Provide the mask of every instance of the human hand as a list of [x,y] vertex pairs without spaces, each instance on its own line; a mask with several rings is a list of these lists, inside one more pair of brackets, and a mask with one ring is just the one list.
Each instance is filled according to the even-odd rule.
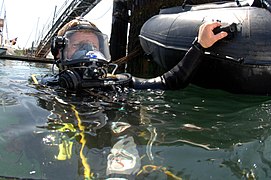
[[228,33],[223,31],[217,34],[214,34],[213,30],[217,27],[221,26],[221,23],[219,22],[208,22],[203,24],[202,24],[199,29],[198,36],[198,42],[203,48],[207,48],[211,47],[214,43],[221,39],[222,39],[228,35]]

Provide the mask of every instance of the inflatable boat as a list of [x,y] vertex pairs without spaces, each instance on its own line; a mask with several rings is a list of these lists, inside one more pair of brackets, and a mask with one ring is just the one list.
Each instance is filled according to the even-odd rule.
[[161,10],[159,14],[154,16],[144,23],[139,36],[141,45],[145,52],[159,65],[165,69],[165,71],[169,70],[179,62],[191,46],[193,41],[197,35],[199,26],[203,23],[209,21],[221,21],[222,25],[226,27],[231,24],[235,24],[235,30],[229,33],[228,37],[218,42],[210,48],[208,48],[203,56],[203,60],[199,68],[193,77],[191,83],[206,88],[212,88],[225,90],[233,93],[254,94],[271,95],[271,89],[271,4],[269,0],[250,1],[245,4],[233,2],[216,3],[193,6],[177,7]]

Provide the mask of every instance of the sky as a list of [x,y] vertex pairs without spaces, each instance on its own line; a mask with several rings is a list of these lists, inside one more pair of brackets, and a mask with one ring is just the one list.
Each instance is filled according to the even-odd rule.
[[[6,11],[6,25],[3,32],[4,38],[11,40],[12,39],[18,37],[16,46],[22,49],[31,47],[33,41],[37,41],[41,35],[43,31],[44,27],[47,22],[52,19],[56,8],[59,10],[66,1],[70,3],[70,0],[0,0],[0,17],[3,18]],[[92,11],[85,15],[85,19],[89,20],[95,23],[98,28],[104,33],[110,36],[111,28],[112,14],[113,4],[113,0],[102,0]]]

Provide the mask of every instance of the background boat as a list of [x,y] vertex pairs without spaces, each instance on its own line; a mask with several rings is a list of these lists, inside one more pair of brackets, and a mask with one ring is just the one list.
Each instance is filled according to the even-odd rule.
[[6,14],[5,4],[3,0],[0,11],[0,45],[0,55],[8,54],[9,55],[14,55],[16,50],[15,45],[17,41],[17,37],[9,40],[8,31],[7,21]]

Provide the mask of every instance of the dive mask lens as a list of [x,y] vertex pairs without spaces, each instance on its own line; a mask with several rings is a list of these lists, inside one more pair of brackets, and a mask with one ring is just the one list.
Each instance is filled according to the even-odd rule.
[[74,45],[76,49],[77,47],[77,49],[72,56],[71,59],[81,59],[85,58],[88,52],[90,51],[94,51],[96,49],[92,43],[82,43],[78,44],[74,44],[73,47]]

